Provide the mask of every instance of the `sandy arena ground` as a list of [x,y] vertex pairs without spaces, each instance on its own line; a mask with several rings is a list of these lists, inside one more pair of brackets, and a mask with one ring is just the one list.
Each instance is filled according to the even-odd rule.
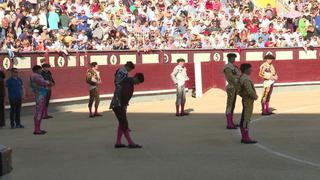
[[[67,107],[63,112],[59,111],[53,113],[54,119],[44,120],[43,127],[49,133],[43,136],[32,136],[33,126],[30,108],[26,108],[22,120],[26,128],[12,130],[7,127],[0,130],[0,143],[13,148],[13,173],[1,179],[24,180],[93,180],[112,179],[123,180],[127,179],[136,180],[280,180],[318,180],[320,175],[320,158],[319,154],[320,144],[319,138],[320,132],[319,109],[320,105],[320,90],[282,91],[274,92],[271,104],[276,110],[276,115],[265,117],[260,117],[260,106],[257,100],[251,128],[251,136],[260,142],[255,145],[248,145],[240,144],[240,135],[238,130],[226,130],[224,113],[226,96],[222,90],[212,89],[201,98],[195,99],[188,96],[187,109],[192,112],[190,116],[182,117],[175,117],[173,113],[174,109],[174,98],[169,98],[156,101],[141,102],[141,97],[137,97],[128,109],[128,116],[133,138],[136,142],[144,145],[142,149],[135,150],[125,149],[117,150],[113,148],[115,141],[117,122],[113,113],[109,111],[103,112],[104,117],[92,119],[88,118],[86,104]],[[235,119],[238,121],[241,112],[240,97],[237,104]],[[106,110],[108,102],[104,101],[101,107]]]

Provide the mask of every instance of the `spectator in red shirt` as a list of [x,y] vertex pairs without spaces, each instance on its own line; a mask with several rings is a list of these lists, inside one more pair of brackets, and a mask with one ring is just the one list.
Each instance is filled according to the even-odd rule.
[[91,13],[95,13],[99,11],[100,7],[98,1],[94,1],[94,2],[91,6]]
[[213,10],[213,0],[207,0],[206,3],[205,7],[206,7],[207,10]]
[[36,48],[37,51],[45,51],[46,49],[42,40],[39,40],[38,44]]
[[249,29],[251,33],[256,33],[258,29],[258,25],[255,23],[251,23],[253,24],[248,24],[248,29]]
[[213,4],[213,9],[220,11],[222,5],[220,1],[221,0],[215,0],[215,2]]

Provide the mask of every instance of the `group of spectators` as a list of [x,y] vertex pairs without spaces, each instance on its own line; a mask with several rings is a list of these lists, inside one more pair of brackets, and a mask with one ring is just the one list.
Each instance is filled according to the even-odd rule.
[[229,48],[253,48],[276,47],[320,47],[320,0],[292,0],[289,5],[290,13],[286,14],[279,14],[275,8],[268,5],[264,8],[257,8],[251,0],[115,0],[0,0],[0,51],[17,52],[44,51],[61,51],[66,53],[72,50],[76,51],[87,50],[130,50],[167,49],[181,49],[214,48],[218,49]]

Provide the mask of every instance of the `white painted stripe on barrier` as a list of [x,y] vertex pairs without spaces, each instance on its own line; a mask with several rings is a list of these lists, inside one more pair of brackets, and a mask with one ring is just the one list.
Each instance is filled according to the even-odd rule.
[[14,69],[15,68],[22,69],[30,69],[31,67],[31,57],[16,57],[15,61],[17,61],[17,62],[13,64]]
[[154,64],[159,63],[159,55],[157,54],[143,54],[142,57],[142,64]]
[[49,63],[51,67],[55,67],[55,57],[54,56],[50,56],[49,59]]
[[37,57],[37,65],[42,65],[41,61],[46,59],[43,57]]
[[97,62],[98,65],[108,65],[108,60],[107,62],[108,56],[109,55],[93,55],[91,56],[90,57],[90,63],[95,62]]
[[193,60],[194,58],[194,63],[197,62],[209,62],[211,58],[210,59],[211,54],[209,53],[194,53],[194,57]]
[[177,63],[177,59],[181,58],[185,60],[185,62],[189,62],[188,55],[189,54],[184,53],[181,53],[177,54],[171,54],[171,63]]
[[315,60],[317,59],[317,52],[316,50],[314,51],[299,51],[299,59],[302,60],[310,59]]
[[119,56],[120,58],[120,64],[125,64],[129,61],[132,61],[135,65],[136,63],[136,55],[121,55]]
[[276,60],[293,60],[293,51],[276,51]]
[[263,52],[246,52],[246,61],[262,61],[263,59]]
[[68,61],[67,59],[68,63],[68,67],[76,67],[76,56],[69,56]]
[[84,56],[82,56],[78,57],[80,58],[80,63],[79,61],[80,66],[85,66],[84,60]]
[[235,62],[236,61],[240,61],[240,54],[235,52],[225,52],[227,53],[223,53],[223,61],[228,62],[228,60],[227,56],[229,53],[233,53],[237,55]]

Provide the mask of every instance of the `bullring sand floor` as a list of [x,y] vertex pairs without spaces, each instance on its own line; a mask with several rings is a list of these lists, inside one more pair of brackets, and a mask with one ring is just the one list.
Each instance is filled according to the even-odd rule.
[[[275,92],[270,106],[275,107],[277,115],[265,117],[259,116],[260,108],[258,100],[255,105],[251,135],[260,142],[255,145],[248,145],[240,144],[239,130],[225,130],[224,112],[226,95],[222,90],[212,89],[199,99],[188,97],[187,108],[192,113],[185,117],[175,117],[173,113],[174,109],[174,97],[160,101],[136,102],[131,104],[128,109],[128,116],[133,138],[138,143],[142,144],[144,148],[135,150],[125,149],[117,150],[113,148],[116,132],[117,122],[112,112],[108,111],[103,112],[104,117],[92,119],[88,118],[85,104],[81,105],[63,112],[53,112],[54,119],[44,120],[43,126],[49,133],[43,136],[32,136],[33,123],[31,114],[25,114],[22,119],[27,128],[20,130],[11,130],[7,127],[0,130],[0,143],[13,148],[13,172],[1,179],[24,180],[93,180],[112,179],[123,180],[127,179],[136,180],[276,180],[318,180],[320,175],[320,157],[319,153],[320,145],[320,122],[319,118],[320,96],[320,90]],[[237,103],[235,119],[238,121],[241,112],[240,97]],[[106,101],[100,107],[106,109]]]

